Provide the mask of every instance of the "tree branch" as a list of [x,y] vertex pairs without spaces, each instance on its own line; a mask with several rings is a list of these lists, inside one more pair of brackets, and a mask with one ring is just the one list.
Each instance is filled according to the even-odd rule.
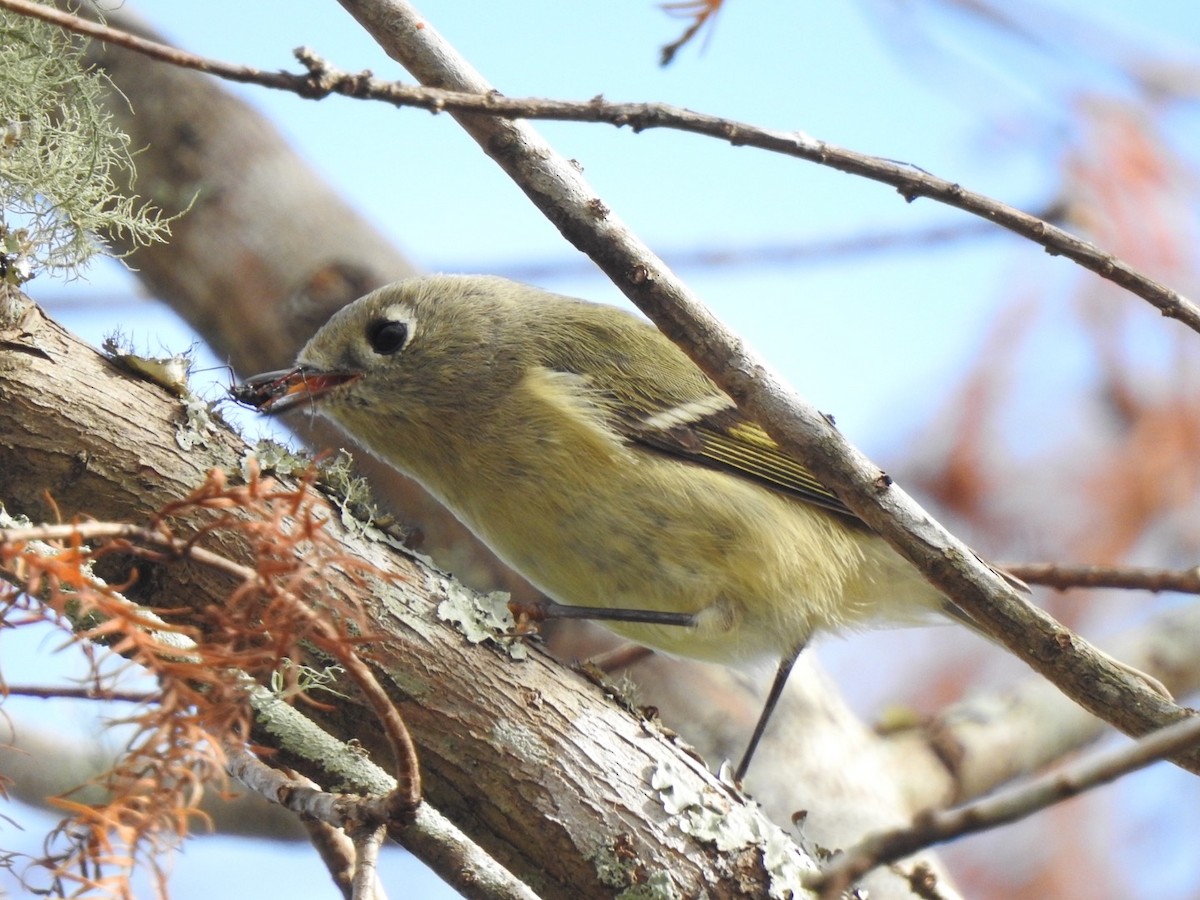
[[1049,563],[1007,563],[1002,566],[1004,570],[1030,584],[1042,585],[1062,591],[1077,588],[1117,588],[1155,592],[1172,591],[1188,593],[1200,593],[1200,567],[1181,570],[1126,566],[1069,565]]
[[959,808],[921,814],[911,827],[870,836],[838,857],[817,876],[806,879],[806,885],[819,892],[823,898],[836,898],[873,867],[901,859],[918,850],[959,837],[1008,824],[1155,762],[1168,755],[1200,743],[1200,718],[1190,717],[1147,735],[1127,746],[1114,751],[1093,754],[1019,787]]
[[[316,831],[319,854],[326,861],[335,884],[349,897],[355,896],[353,886],[362,869],[362,858],[352,843],[345,839],[345,831],[372,814],[362,809],[365,797],[357,795],[335,795],[320,790],[311,781],[289,778],[281,772],[268,766],[243,747],[226,747],[227,767],[229,773],[247,788],[295,813],[307,822],[315,822],[329,827],[332,834],[324,830]],[[374,862],[370,873],[374,875]]]
[[[1109,733],[1103,722],[1085,711],[1044,678],[1030,677],[1015,685],[971,695],[943,709],[928,720],[909,726],[881,728],[886,762],[882,764],[901,782],[910,811],[917,812],[962,803],[990,792],[998,786],[1040,771]],[[1158,675],[1176,696],[1194,696],[1200,689],[1200,656],[1194,651],[1200,636],[1200,604],[1190,603],[1159,614],[1140,627],[1121,634],[1107,647],[1117,658]]]
[[[903,252],[1001,236],[989,222],[969,220],[954,223],[861,232],[856,234],[782,242],[765,242],[743,245],[725,243],[664,250],[663,255],[675,269],[686,270],[749,268],[761,272],[764,268],[806,265],[832,265],[891,252]],[[548,256],[542,258],[504,259],[482,264],[478,259],[457,264],[451,259],[434,270],[449,271],[477,271],[535,284],[551,279],[582,278],[596,275],[591,261],[574,257]],[[1035,215],[1047,221],[1056,221],[1063,212],[1052,204]]]
[[341,830],[321,821],[309,818],[301,818],[302,823],[308,835],[311,844],[325,864],[331,878],[345,900],[351,900],[351,883],[355,864],[353,843]]
[[[927,172],[914,165],[868,155],[818,140],[798,131],[785,132],[657,103],[610,103],[598,97],[588,101],[560,101],[535,98],[507,98],[478,80],[479,90],[407,86],[377,79],[366,73],[351,74],[337,70],[306,47],[296,50],[297,57],[310,70],[307,76],[270,72],[199,56],[46,7],[31,0],[0,0],[0,7],[47,21],[72,31],[112,43],[164,62],[231,80],[294,93],[314,100],[335,94],[439,112],[481,113],[504,118],[607,123],[637,131],[665,128],[716,138],[737,146],[748,146],[798,158],[892,186],[910,203],[923,196],[980,217],[1044,247],[1048,253],[1067,258],[1153,304],[1162,314],[1200,333],[1200,306],[1111,254],[1049,222]],[[343,3],[344,7],[366,10],[375,3]]]
[[20,696],[44,699],[79,699],[106,702],[145,703],[155,701],[160,695],[156,692],[111,690],[102,688],[24,685],[16,684],[5,684],[0,690],[0,694],[8,696]]
[[[475,900],[535,900],[532,891],[429,803],[421,803],[396,839],[465,897]],[[395,790],[395,781],[361,752],[338,740],[292,706],[266,691],[257,691],[253,699],[263,730],[286,755],[295,756],[326,767],[332,781],[358,793],[379,795]],[[285,779],[275,770],[260,763],[252,767],[263,779],[252,789],[298,813],[310,815],[330,825],[340,817],[324,814],[336,800],[335,795],[312,791],[312,782]]]

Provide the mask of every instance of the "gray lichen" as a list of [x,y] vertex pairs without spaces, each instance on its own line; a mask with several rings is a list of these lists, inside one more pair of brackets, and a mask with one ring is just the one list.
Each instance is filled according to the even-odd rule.
[[513,637],[515,622],[507,605],[509,595],[500,591],[482,595],[468,589],[452,580],[447,580],[445,585],[446,597],[439,605],[437,612],[439,619],[454,624],[470,643],[489,641],[504,649],[514,659],[525,659],[529,652],[521,639]]
[[17,284],[44,268],[74,275],[96,253],[114,255],[104,235],[119,235],[133,248],[164,240],[169,232],[169,218],[136,196],[123,196],[117,186],[134,168],[129,139],[104,107],[104,93],[110,89],[103,74],[86,66],[79,43],[57,27],[12,12],[0,11],[0,232],[4,239],[3,278]]
[[734,804],[708,786],[698,785],[696,780],[668,761],[660,765],[652,774],[651,784],[664,808],[681,830],[725,852],[751,847],[759,847],[768,878],[769,896],[774,900],[791,900],[805,895],[801,875],[815,868],[790,838],[752,803]]

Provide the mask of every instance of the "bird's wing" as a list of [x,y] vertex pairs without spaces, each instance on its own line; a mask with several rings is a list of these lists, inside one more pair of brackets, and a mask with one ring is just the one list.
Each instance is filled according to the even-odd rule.
[[624,439],[637,445],[754,481],[780,493],[822,507],[855,522],[862,522],[798,460],[782,451],[765,430],[751,420],[669,340],[650,325],[639,322],[634,327],[595,316],[587,306],[572,308],[579,318],[570,330],[570,341],[559,332],[543,346],[540,362],[548,367],[581,375],[604,410],[612,428]]
[[637,421],[618,422],[618,430],[630,441],[673,456],[749,479],[784,494],[821,507],[857,521],[857,517],[799,461],[782,451],[765,430],[742,415],[731,403],[727,408],[697,416],[689,421],[669,423],[662,413]]

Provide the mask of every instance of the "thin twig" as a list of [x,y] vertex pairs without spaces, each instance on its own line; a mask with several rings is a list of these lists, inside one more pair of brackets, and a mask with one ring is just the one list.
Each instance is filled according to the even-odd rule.
[[354,867],[354,845],[341,829],[318,820],[307,817],[301,817],[301,821],[309,837],[310,842],[325,865],[335,885],[342,894],[344,900],[351,900],[351,896]]
[[[298,814],[302,819],[320,823],[339,832],[330,833],[322,829],[316,830],[314,842],[336,885],[350,897],[382,898],[381,887],[376,884],[378,848],[386,831],[376,815],[374,799],[364,796],[324,792],[307,779],[291,777],[265,764],[245,748],[229,746],[225,748],[228,772],[250,790]],[[356,839],[352,844],[344,839],[347,833],[380,836],[373,844],[373,858],[364,857],[360,850],[365,845]],[[363,884],[371,885],[370,892],[362,893]]]
[[9,684],[0,689],[0,694],[46,699],[78,699],[110,702],[144,703],[158,701],[161,696],[159,692],[151,691],[123,691],[97,687],[61,687]]
[[365,807],[368,799],[365,795],[325,792],[308,780],[290,776],[264,763],[255,755],[242,747],[226,746],[227,771],[247,788],[269,800],[301,816],[317,820],[338,828],[347,828],[373,818],[373,812]]
[[[466,897],[482,900],[537,900],[536,895],[428,803],[422,800],[399,839],[405,847]],[[262,690],[255,699],[256,714],[271,722],[270,732],[282,742],[280,748],[328,767],[334,763],[337,778],[356,790],[377,794],[395,781],[369,759],[353,751],[291,706]],[[319,796],[305,783],[297,782],[284,794],[284,804],[324,804],[331,807],[335,794]],[[283,775],[271,775],[266,784],[277,785],[287,780]],[[319,805],[313,810],[320,815]]]
[[376,828],[363,828],[353,835],[356,863],[351,894],[353,900],[385,900],[378,877],[378,858],[381,847],[386,835],[385,827]]
[[1032,564],[1026,563],[1006,564],[1000,566],[1007,572],[1028,583],[1066,590],[1073,588],[1115,588],[1145,590],[1153,592],[1172,591],[1188,593],[1200,593],[1200,567],[1181,570],[1125,566],[1062,565],[1049,563]]
[[0,6],[180,67],[189,68],[229,80],[292,92],[313,100],[335,94],[439,112],[481,113],[504,118],[608,123],[638,132],[653,128],[667,128],[724,140],[735,146],[749,146],[802,159],[893,186],[909,203],[923,196],[983,218],[1044,247],[1048,253],[1067,258],[1151,303],[1163,314],[1200,333],[1200,307],[1106,251],[1045,220],[931,174],[915,166],[842,148],[797,131],[785,132],[657,103],[609,103],[600,96],[588,101],[561,101],[532,98],[507,98],[494,91],[458,91],[403,85],[374,78],[367,72],[354,74],[338,71],[310,50],[301,48],[296,55],[309,70],[307,75],[271,72],[203,57],[26,0],[0,0]]
[[[812,265],[833,265],[858,258],[1004,236],[985,221],[969,220],[955,223],[872,231],[820,239],[806,239],[790,242],[684,247],[664,250],[663,255],[675,269],[694,272],[698,270],[781,267]],[[572,254],[518,259],[485,259],[477,255],[470,258],[441,257],[432,261],[428,268],[432,271],[491,274],[533,284],[570,278],[585,279],[598,276],[590,260]],[[107,308],[148,306],[158,301],[149,295],[118,292],[89,291],[86,295],[46,291],[39,297],[45,306],[61,310],[90,306]],[[1040,218],[1053,222],[1061,219],[1062,207],[1051,205],[1035,213]]]
[[[1041,773],[1109,733],[1103,720],[1084,711],[1047,679],[1035,677],[990,692],[974,693],[938,711],[930,720],[915,723],[901,719],[879,723],[886,760],[880,763],[902,783],[911,809],[939,808],[975,800],[1006,784],[1028,779],[1032,773]],[[1176,696],[1189,696],[1200,690],[1200,656],[1194,652],[1200,629],[1200,603],[1189,603],[1156,613],[1146,622],[1124,633],[1106,648],[1123,662],[1159,676]]]
[[1119,749],[1091,755],[1019,787],[955,809],[927,813],[918,817],[911,827],[883,832],[869,837],[837,858],[822,872],[806,880],[806,885],[827,898],[838,897],[865,873],[874,867],[901,859],[917,851],[952,839],[1013,822],[1155,762],[1172,753],[1196,746],[1200,741],[1200,717],[1190,717],[1149,734]]
[[[805,265],[829,265],[889,252],[900,252],[963,241],[974,241],[1004,235],[987,222],[969,220],[923,227],[873,231],[828,238],[790,242],[684,248],[663,251],[663,255],[675,269],[685,270],[753,268],[757,272],[765,268]],[[589,260],[574,255],[547,259],[503,260],[480,263],[478,259],[466,265],[457,264],[452,259],[430,266],[433,271],[478,271],[536,284],[552,279],[585,278],[596,274],[594,265]],[[1062,208],[1053,204],[1035,214],[1046,221],[1056,221],[1062,217]],[[53,300],[60,307],[77,302],[71,296]],[[129,303],[138,301],[128,298],[114,298],[114,302]]]
[[0,8],[56,25],[68,31],[131,50],[170,64],[207,73],[235,82],[250,83],[265,87],[298,92],[295,76],[284,73],[270,73],[253,67],[237,65],[204,58],[183,50],[65,12],[32,0],[0,0]]

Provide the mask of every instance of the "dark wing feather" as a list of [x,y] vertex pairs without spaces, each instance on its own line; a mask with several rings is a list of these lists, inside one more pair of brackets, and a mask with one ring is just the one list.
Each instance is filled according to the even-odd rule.
[[692,422],[667,428],[648,427],[643,423],[627,422],[618,428],[626,438],[641,445],[699,464],[747,478],[776,491],[858,521],[857,517],[801,463],[782,452],[772,438],[758,425],[742,416],[734,407],[696,419]]
[[555,309],[555,323],[543,318],[529,328],[540,337],[538,363],[549,368],[581,374],[599,401],[609,408],[612,426],[628,441],[684,460],[746,478],[771,489],[838,514],[855,523],[863,523],[799,461],[785,454],[762,428],[742,415],[731,401],[687,356],[657,329],[631,316],[613,315],[614,310],[576,301]]

